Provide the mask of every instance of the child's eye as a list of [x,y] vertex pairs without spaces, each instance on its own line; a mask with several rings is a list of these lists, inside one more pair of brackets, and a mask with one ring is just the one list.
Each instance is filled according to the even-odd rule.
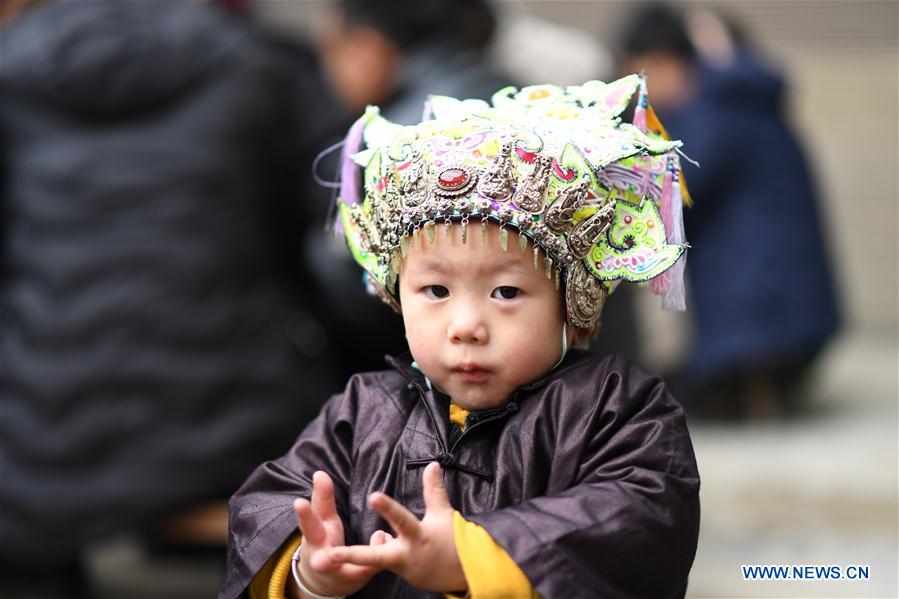
[[517,297],[522,292],[519,288],[511,286],[500,286],[494,290],[491,296],[496,299],[513,299]]
[[449,295],[449,290],[445,286],[439,285],[430,285],[424,288],[425,293],[429,298],[436,299],[443,299]]

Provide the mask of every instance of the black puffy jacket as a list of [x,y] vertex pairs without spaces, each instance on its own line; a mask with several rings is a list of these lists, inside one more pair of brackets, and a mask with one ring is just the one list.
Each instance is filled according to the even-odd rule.
[[290,164],[290,90],[296,79],[249,29],[200,2],[62,2],[39,5],[3,31],[0,40],[0,205],[2,212],[0,311],[0,474],[0,557],[69,552],[89,538],[129,528],[194,499],[227,496],[258,462],[283,450],[333,389],[320,330],[304,308],[303,274],[289,269],[301,240],[291,238],[298,199],[291,184],[305,164]]

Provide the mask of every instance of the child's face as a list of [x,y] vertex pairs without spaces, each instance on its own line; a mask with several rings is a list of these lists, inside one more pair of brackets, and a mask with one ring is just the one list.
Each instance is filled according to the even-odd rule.
[[536,270],[530,243],[524,253],[519,250],[517,232],[509,231],[508,251],[501,250],[498,240],[498,227],[490,224],[484,241],[476,220],[468,226],[467,244],[462,244],[460,225],[452,225],[450,238],[445,238],[443,225],[437,226],[434,243],[430,245],[424,232],[420,232],[418,247],[410,243],[409,253],[402,263],[399,274],[400,296],[407,339],[413,356],[424,374],[462,408],[478,410],[501,405],[516,387],[535,380],[550,370],[561,355],[563,318],[561,294],[545,276],[542,253]]

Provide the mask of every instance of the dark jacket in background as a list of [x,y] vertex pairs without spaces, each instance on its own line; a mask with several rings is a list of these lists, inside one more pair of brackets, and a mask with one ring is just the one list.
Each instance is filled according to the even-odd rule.
[[[448,396],[428,389],[422,373],[410,366],[410,356],[389,360],[396,370],[353,376],[344,393],[334,396],[284,457],[261,465],[231,500],[231,534],[227,574],[218,599],[236,599],[267,560],[297,528],[292,502],[297,497],[310,497],[312,472],[323,469],[334,479],[337,510],[343,522],[348,544],[365,543],[376,529],[389,530],[389,525],[367,506],[366,499],[374,490],[388,493],[420,518],[424,515],[422,468],[431,460],[444,466],[444,480],[452,506],[468,519],[484,527],[520,567],[543,599],[683,597],[696,549],[699,524],[699,476],[682,409],[657,377],[652,377],[620,357],[572,350],[558,368],[534,383],[520,387],[501,408],[470,414],[462,437],[451,433]],[[443,597],[411,587],[390,572],[382,572],[354,597],[371,599]]]
[[672,136],[683,140],[687,153],[702,165],[698,168],[683,160],[685,177],[696,204],[685,212],[686,229],[691,246],[688,268],[691,286],[690,309],[695,325],[693,348],[686,370],[689,378],[701,380],[731,374],[749,366],[777,365],[782,359],[800,361],[814,353],[836,330],[839,318],[814,186],[807,160],[783,118],[784,82],[744,52],[728,69],[701,68],[698,98],[678,114],[663,117]]
[[3,559],[48,559],[73,552],[88,539],[143,524],[167,510],[197,499],[226,497],[259,461],[282,452],[333,389],[320,330],[303,305],[311,291],[299,265],[297,171],[309,166],[292,164],[292,94],[301,75],[286,69],[249,30],[202,2],[60,2],[37,6],[4,30],[0,43],[0,137],[2,141],[2,284],[0,288],[0,443],[0,534]]

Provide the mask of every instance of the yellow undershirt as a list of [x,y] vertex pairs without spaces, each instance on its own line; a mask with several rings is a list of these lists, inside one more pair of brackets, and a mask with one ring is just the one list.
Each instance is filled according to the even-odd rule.
[[[465,597],[472,599],[540,599],[523,572],[502,547],[496,543],[487,531],[475,523],[467,521],[459,512],[455,510],[453,525],[457,553],[469,588]],[[291,565],[291,558],[300,541],[300,534],[296,533],[288,539],[255,576],[249,586],[250,599],[284,599]],[[450,408],[450,419],[463,430],[469,411],[451,403]],[[447,594],[446,598],[454,598],[458,596]]]
[[451,403],[449,410],[449,415],[450,421],[458,425],[461,430],[465,431],[466,421],[467,417],[470,411]]

